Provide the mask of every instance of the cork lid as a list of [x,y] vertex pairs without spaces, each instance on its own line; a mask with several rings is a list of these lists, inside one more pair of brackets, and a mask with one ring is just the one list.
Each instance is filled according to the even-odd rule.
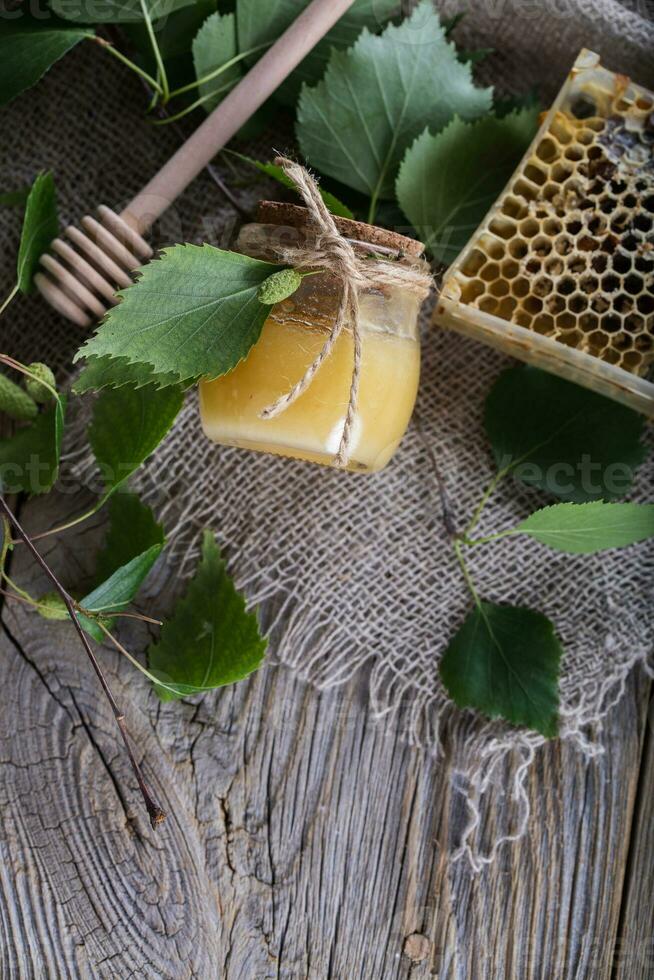
[[[412,257],[420,257],[425,249],[423,243],[396,232],[351,219],[334,216],[337,229],[350,241],[368,244],[383,250]],[[308,209],[295,204],[265,201],[261,201],[258,206],[257,221],[262,224],[272,224],[296,228],[304,228],[307,224]]]

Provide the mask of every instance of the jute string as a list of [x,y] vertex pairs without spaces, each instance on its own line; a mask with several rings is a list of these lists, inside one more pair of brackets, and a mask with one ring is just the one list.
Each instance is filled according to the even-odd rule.
[[348,466],[352,433],[356,415],[362,364],[362,341],[359,317],[359,290],[375,288],[399,288],[411,290],[422,300],[428,295],[433,281],[426,262],[417,259],[412,266],[397,261],[358,256],[352,243],[341,234],[332,215],[324,203],[315,180],[303,166],[285,157],[277,157],[276,162],[295,185],[307,209],[312,234],[302,245],[286,246],[276,250],[277,260],[296,269],[328,272],[340,281],[342,290],[335,319],[324,346],[298,382],[287,392],[260,413],[262,419],[271,419],[283,413],[308,389],[320,368],[330,356],[345,326],[350,323],[353,337],[353,363],[348,405],[335,463],[340,467]]

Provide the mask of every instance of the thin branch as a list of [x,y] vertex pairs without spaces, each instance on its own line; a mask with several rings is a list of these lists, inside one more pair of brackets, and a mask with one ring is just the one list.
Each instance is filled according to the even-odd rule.
[[414,411],[414,420],[419,437],[428,455],[434,474],[441,504],[443,521],[448,535],[451,539],[457,539],[459,535],[454,518],[454,513],[446,486],[434,449],[425,436],[422,426],[420,416]]
[[118,706],[83,629],[80,625],[73,600],[34,545],[7,504],[3,496],[0,496],[0,506],[7,518],[14,526],[19,536],[27,546],[34,559],[48,577],[64,602],[87,655],[99,680],[113,713],[124,743],[146,807],[153,830],[165,819],[165,813],[153,797],[134,754],[124,715]]

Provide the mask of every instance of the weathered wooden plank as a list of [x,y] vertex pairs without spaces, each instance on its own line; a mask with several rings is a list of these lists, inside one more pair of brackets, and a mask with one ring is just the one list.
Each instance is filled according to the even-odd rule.
[[[528,784],[533,810],[528,837],[480,875],[447,861],[447,842],[456,836],[463,816],[460,798],[449,793],[447,763],[430,760],[372,721],[365,706],[365,678],[354,678],[346,688],[320,695],[283,668],[267,668],[249,682],[194,702],[160,705],[140,677],[112,651],[102,651],[103,664],[126,714],[148,775],[170,816],[157,835],[149,829],[110,713],[68,624],[45,624],[20,605],[4,608],[0,663],[0,849],[0,974],[3,978],[78,977],[143,977],[257,980],[271,977],[352,980],[458,978],[609,978],[644,728],[647,684],[635,678],[600,736],[610,751],[597,763],[586,765],[571,748],[552,745],[541,755]],[[88,572],[94,529],[41,544],[70,584]],[[80,506],[78,497],[29,504],[23,519],[36,530]],[[13,569],[16,578],[37,593],[46,589],[41,575],[17,548]],[[646,885],[642,882],[637,901],[647,900]],[[504,819],[500,806],[487,819]]]
[[654,889],[654,823],[653,812],[654,790],[654,740],[652,736],[652,702],[650,708],[641,765],[636,808],[630,841],[629,856],[618,935],[615,947],[614,963],[616,980],[649,980],[654,974],[654,903],[652,896]]

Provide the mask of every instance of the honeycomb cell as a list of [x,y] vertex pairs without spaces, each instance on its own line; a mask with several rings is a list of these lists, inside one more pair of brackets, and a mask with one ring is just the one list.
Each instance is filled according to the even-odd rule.
[[590,346],[600,350],[604,349],[610,341],[609,335],[603,331],[598,329],[590,333],[588,337],[588,342]]
[[563,274],[565,268],[565,264],[562,258],[558,256],[553,256],[548,258],[544,267],[546,272],[551,276],[557,277]]
[[547,177],[547,172],[534,164],[535,163],[529,163],[524,170],[524,177],[528,180],[538,185],[542,185],[545,184]]
[[513,193],[518,197],[522,198],[527,202],[535,200],[538,196],[538,189],[521,178],[513,186]]
[[535,296],[543,298],[551,293],[553,286],[552,280],[545,276],[541,276],[534,280],[532,287],[532,292]]
[[478,306],[481,311],[488,313],[495,313],[498,306],[498,301],[493,297],[487,295],[478,300]]
[[551,314],[555,315],[561,314],[566,307],[565,300],[561,296],[554,294],[546,298],[545,307]]
[[507,217],[520,219],[524,217],[528,209],[527,204],[518,197],[508,196],[505,201],[502,207],[502,211]]
[[565,153],[565,158],[572,162],[579,162],[584,160],[584,154],[582,148],[575,145],[571,145],[566,148]]
[[516,226],[514,222],[502,217],[497,217],[490,222],[489,227],[490,231],[499,237],[505,239],[510,239],[516,233]]
[[608,259],[606,255],[601,253],[599,253],[592,256],[591,261],[591,267],[595,273],[601,273],[606,270],[608,263]]
[[561,332],[566,332],[575,328],[576,328],[577,318],[572,314],[564,312],[557,318],[557,326]]
[[549,240],[557,236],[563,229],[563,224],[561,220],[557,218],[549,218],[543,222],[543,231]]
[[565,183],[573,173],[573,169],[570,163],[563,161],[559,161],[550,169],[550,178],[558,184]]
[[642,213],[635,216],[633,220],[633,228],[646,234],[652,230],[653,224],[653,220],[646,214]]
[[465,303],[469,303],[474,301],[478,297],[484,293],[487,285],[480,279],[474,279],[465,283],[462,288],[462,301]]
[[654,312],[654,295],[650,294],[641,295],[637,300],[637,309],[643,314],[650,314]]
[[555,241],[554,246],[555,249],[559,255],[566,256],[573,250],[573,241],[567,235],[559,235]]
[[508,245],[509,254],[516,259],[520,259],[527,255],[529,248],[526,242],[519,238],[513,238]]
[[635,313],[633,313],[626,316],[624,320],[624,330],[631,334],[637,334],[642,332],[645,327],[645,322],[643,317]]
[[588,298],[580,293],[575,293],[568,298],[567,303],[568,308],[572,313],[579,314],[588,308]]
[[598,278],[592,275],[583,275],[580,281],[580,289],[587,294],[591,294],[597,291],[599,284]]
[[501,275],[510,282],[513,279],[519,274],[519,263],[511,259],[506,259],[501,265]]
[[610,315],[603,316],[601,321],[604,329],[612,334],[619,333],[622,329],[622,318],[615,314],[608,314]]
[[512,321],[518,325],[526,328],[530,328],[532,321],[532,317],[523,310],[515,310],[517,311],[513,314]]
[[597,329],[599,321],[597,316],[591,313],[583,313],[579,318],[579,327],[586,333]]
[[516,309],[517,301],[513,296],[506,296],[500,300],[497,310],[497,315],[506,320],[510,320],[514,310]]
[[642,363],[642,357],[641,353],[633,350],[626,352],[623,357],[622,362],[623,367],[628,370],[636,370]]
[[539,223],[533,218],[529,218],[522,221],[519,226],[519,231],[522,236],[529,239],[534,237],[539,233],[540,229]]
[[521,298],[527,296],[529,292],[529,281],[525,278],[522,277],[515,279],[511,285],[511,290],[514,296]]
[[638,295],[644,290],[644,280],[639,276],[635,274],[629,274],[624,280],[624,289],[629,293],[633,295]]
[[556,159],[559,151],[553,139],[549,137],[544,137],[539,143],[536,149],[536,154],[540,160],[546,163],[549,163]]
[[559,339],[561,343],[571,347],[579,347],[583,339],[583,333],[579,330],[574,329],[562,333]]
[[527,313],[536,314],[542,311],[543,303],[541,299],[533,295],[529,295],[524,300],[523,307]]
[[500,266],[495,262],[487,262],[481,270],[480,275],[481,279],[487,283],[494,281],[500,274]]
[[575,290],[575,281],[570,277],[564,277],[558,285],[558,290],[560,294],[564,296],[568,296],[572,294]]
[[475,276],[486,262],[486,255],[480,249],[473,249],[470,254],[466,259],[461,268],[463,275],[468,276]]
[[654,338],[651,334],[641,333],[634,338],[634,348],[642,352],[647,353],[654,351]]
[[608,273],[601,278],[601,288],[606,293],[615,293],[620,287],[620,281],[619,277],[612,273]]
[[587,267],[587,256],[577,253],[568,257],[566,264],[567,269],[569,273],[575,276],[579,276],[583,274]]
[[546,313],[542,313],[534,317],[532,325],[532,329],[536,332],[543,335],[548,335],[554,331],[554,317]]
[[508,295],[510,287],[508,282],[504,278],[500,278],[491,283],[489,291],[491,295],[497,298],[500,298]]

